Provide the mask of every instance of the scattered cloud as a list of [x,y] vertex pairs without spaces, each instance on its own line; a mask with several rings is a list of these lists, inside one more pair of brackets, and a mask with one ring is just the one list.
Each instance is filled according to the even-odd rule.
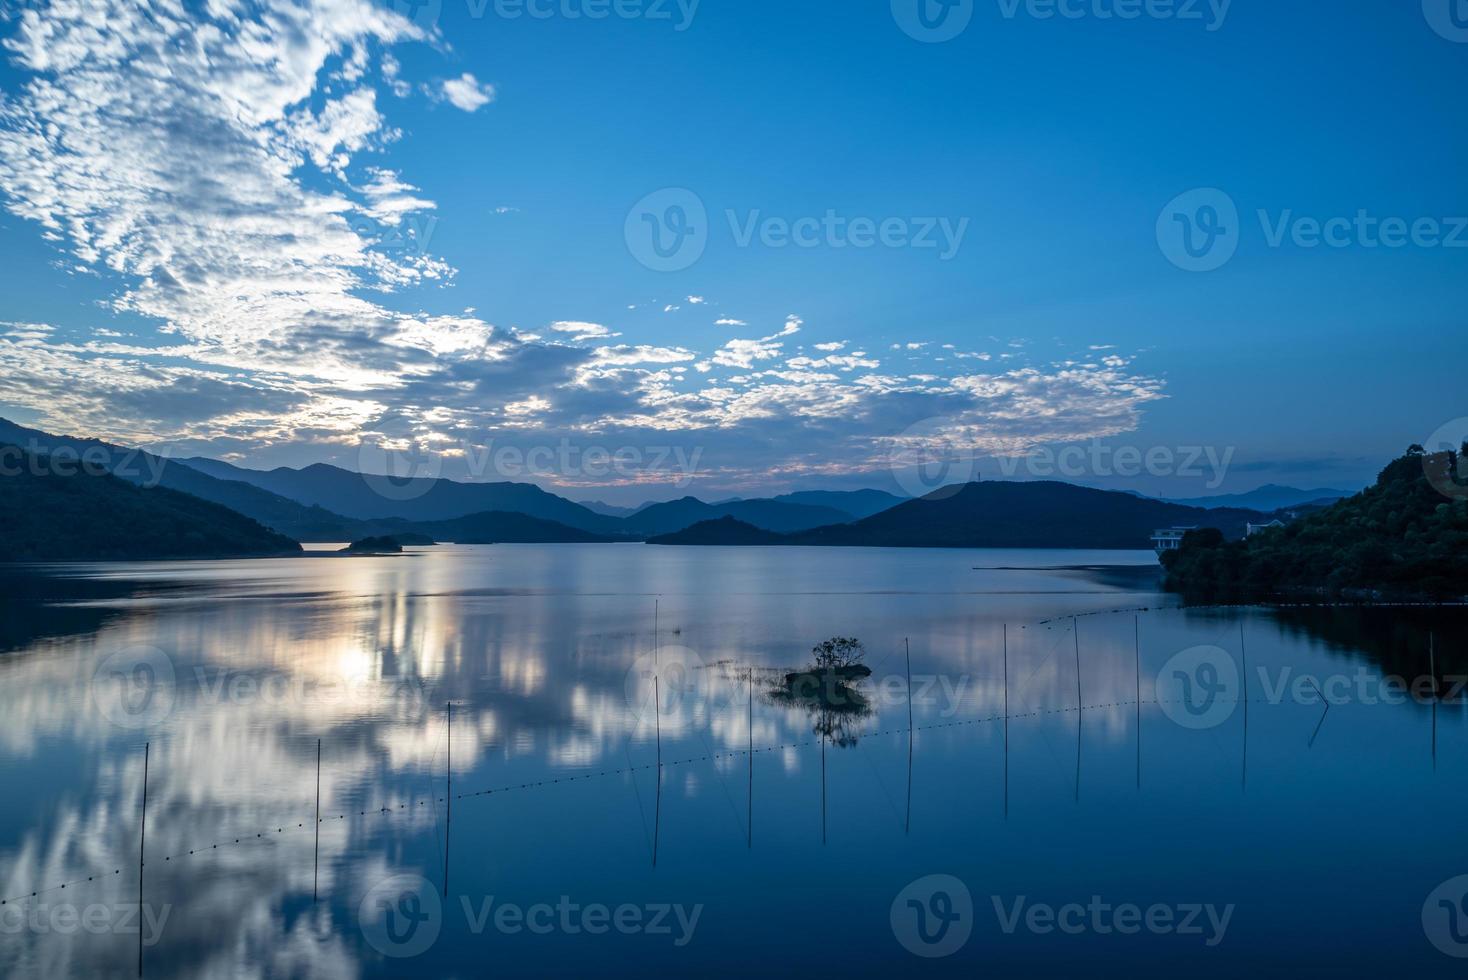
[[480,82],[471,74],[466,72],[456,79],[443,80],[440,84],[441,96],[461,111],[472,113],[493,101],[496,95],[494,86]]
[[[440,44],[436,35],[376,0],[277,0],[141,5],[131,0],[37,0],[17,17],[5,49],[15,72],[0,108],[0,196],[7,211],[29,223],[68,267],[95,275],[111,289],[101,325],[0,324],[0,367],[7,404],[26,409],[41,427],[255,460],[287,452],[350,463],[363,435],[441,446],[518,434],[539,440],[591,438],[604,445],[697,444],[710,470],[757,480],[879,469],[892,436],[927,418],[951,420],[944,430],[984,451],[1014,451],[1049,440],[1103,437],[1135,427],[1145,404],[1162,397],[1162,382],[1138,372],[1119,354],[1086,364],[1029,366],[1020,352],[988,373],[931,368],[889,377],[879,361],[839,340],[811,345],[820,357],[788,349],[805,325],[793,314],[766,336],[730,339],[714,349],[622,342],[614,324],[554,319],[539,333],[498,326],[472,309],[442,316],[392,302],[401,289],[450,285],[457,271],[426,247],[386,249],[364,224],[409,225],[434,218],[437,194],[381,159],[402,135],[388,117],[401,105],[377,92],[410,98],[404,66],[389,50],[403,44]],[[494,90],[467,74],[437,85],[437,94],[466,112],[488,105]],[[746,322],[725,316],[716,325],[743,329]],[[954,362],[991,356],[956,352]]]

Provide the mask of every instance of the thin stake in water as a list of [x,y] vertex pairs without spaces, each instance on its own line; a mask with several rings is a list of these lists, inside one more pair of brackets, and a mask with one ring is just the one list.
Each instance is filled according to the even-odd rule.
[[[150,744],[145,741],[145,764],[143,777],[140,834],[138,900],[139,916],[141,921],[143,907],[143,882],[145,849],[147,792]],[[138,977],[143,976],[143,931],[140,920],[138,951]]]
[[1429,641],[1430,672],[1432,679],[1433,700],[1431,724],[1432,729],[1431,738],[1431,753],[1433,769],[1436,770],[1436,726],[1438,703],[1440,699],[1437,673],[1435,667],[1435,632],[1429,632]]
[[446,797],[446,818],[445,825],[443,891],[446,898],[448,891],[449,849],[452,808],[452,776],[451,753],[452,722],[451,701],[446,703],[447,742],[446,755],[446,778],[447,782]]
[[1247,655],[1243,619],[1239,624],[1240,642],[1243,709],[1243,742],[1241,772],[1241,788],[1246,790],[1247,782],[1248,711],[1249,705]]
[[1079,646],[1078,619],[1073,616],[1073,632],[1076,668],[1077,696],[1077,742],[1074,799],[1078,803],[1079,795],[1082,732],[1083,724],[1083,708]]
[[1136,689],[1136,786],[1140,790],[1141,748],[1140,742],[1141,722],[1140,653],[1140,620],[1139,615],[1134,615],[1134,650]]
[[747,733],[748,737],[748,800],[747,823],[747,847],[752,849],[752,799],[753,777],[753,740],[752,736],[753,720],[753,671],[752,666],[749,670],[749,696]]
[[821,735],[821,818],[822,840],[824,846],[827,841],[827,812],[826,767],[826,735],[823,724]]
[[1009,709],[1007,655],[1007,622],[1003,627],[1003,703],[1004,725],[1003,733],[1004,753],[1004,815],[1007,820],[1009,805]]
[[318,738],[318,748],[316,764],[316,777],[315,832],[313,863],[313,903],[318,899],[319,856],[319,835],[321,822],[320,813],[320,780],[322,743]]
[[907,795],[904,833],[907,834],[910,830],[911,805],[912,793],[913,737],[913,717],[910,660],[910,643],[905,637],[907,697],[909,720],[908,734],[909,738]]

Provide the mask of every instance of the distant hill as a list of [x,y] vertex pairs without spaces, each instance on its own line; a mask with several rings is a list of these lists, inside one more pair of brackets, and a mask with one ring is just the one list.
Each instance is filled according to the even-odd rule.
[[297,541],[336,541],[353,539],[387,531],[392,528],[368,526],[318,507],[307,506],[244,482],[216,478],[179,461],[93,439],[54,435],[0,419],[0,441],[29,451],[70,453],[81,459],[99,462],[102,468],[128,482],[143,485],[156,485],[180,491],[229,508]]
[[1257,511],[1187,508],[1126,493],[1096,490],[1058,482],[983,482],[947,489],[906,502],[861,520],[789,534],[774,534],[731,518],[701,522],[680,532],[651,537],[649,543],[676,545],[830,545],[886,547],[966,547],[1148,549],[1151,536],[1156,528],[1176,526],[1216,527],[1229,538],[1241,538],[1246,522],[1263,522],[1267,516]]
[[[1187,535],[1177,551],[1163,554],[1167,588],[1198,599],[1219,600],[1284,598],[1304,600],[1344,597],[1358,599],[1398,598],[1459,599],[1468,595],[1468,475],[1462,455],[1451,453],[1426,454],[1417,445],[1383,469],[1372,487],[1281,528],[1259,533],[1242,542],[1223,541],[1215,534],[1197,532]],[[1452,488],[1452,496],[1440,491],[1437,486]]]
[[580,505],[598,514],[619,518],[628,516],[638,511],[642,507],[626,507],[609,504],[599,500],[593,501],[577,501]]
[[1147,549],[1155,528],[1199,525],[1219,528],[1229,538],[1242,537],[1246,522],[1262,522],[1266,516],[1257,511],[1238,509],[1198,509],[1139,497],[1124,492],[1104,491],[1057,482],[992,482],[970,483],[904,502],[858,522],[816,529],[791,536],[791,543],[807,544],[912,547],[973,547]]
[[1352,494],[1348,491],[1322,488],[1312,489],[1301,489],[1273,484],[1269,484],[1248,492],[1207,497],[1178,499],[1166,498],[1168,502],[1182,505],[1209,508],[1243,508],[1269,512],[1308,504],[1327,505]]
[[267,471],[248,469],[217,460],[193,457],[185,461],[188,465],[218,478],[242,481],[303,504],[322,507],[334,513],[364,521],[396,517],[417,522],[446,520],[471,514],[496,511],[520,513],[596,533],[614,534],[620,531],[620,521],[526,483],[502,482],[470,483],[431,478],[394,479],[358,473],[327,464],[315,464],[299,469],[282,467]]
[[246,557],[299,554],[299,544],[230,509],[166,487],[144,488],[95,469],[89,470],[11,445],[4,447],[6,463],[0,472],[0,562]]
[[777,502],[827,507],[846,513],[854,520],[864,518],[888,509],[908,499],[878,489],[861,489],[852,491],[799,491],[769,498]]
[[613,536],[597,534],[559,523],[512,512],[485,512],[443,521],[420,522],[410,525],[416,530],[432,536],[436,540],[464,544],[527,543],[591,543],[624,540]]
[[787,536],[759,528],[729,516],[701,522],[676,532],[647,538],[647,544],[666,545],[695,545],[718,546],[749,545],[768,545],[789,543]]
[[702,522],[729,517],[768,531],[792,532],[850,520],[850,515],[835,508],[769,500],[741,500],[716,504],[709,504],[691,496],[648,506],[622,521],[627,533],[641,536],[652,536],[668,534]]

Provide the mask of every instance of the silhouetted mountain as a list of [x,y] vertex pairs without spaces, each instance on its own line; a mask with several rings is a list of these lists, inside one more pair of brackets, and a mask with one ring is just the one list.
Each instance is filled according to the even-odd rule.
[[12,444],[30,452],[69,454],[130,483],[146,486],[160,486],[180,491],[225,506],[297,541],[329,541],[350,540],[389,529],[363,525],[318,507],[311,507],[244,482],[217,478],[176,460],[98,440],[54,435],[0,419],[0,443]]
[[598,500],[596,501],[578,501],[580,505],[598,514],[611,517],[622,518],[635,513],[646,504],[635,507],[626,507],[609,504]]
[[246,482],[302,504],[319,506],[350,518],[369,520],[397,517],[412,521],[437,521],[491,511],[516,512],[596,533],[615,534],[620,530],[620,521],[548,492],[532,484],[508,482],[470,483],[424,477],[399,479],[358,473],[327,464],[315,464],[299,469],[283,467],[267,471],[252,470],[215,460],[190,458],[187,464],[216,477]]
[[474,514],[443,521],[421,522],[411,525],[414,530],[431,535],[435,540],[464,544],[525,543],[587,543],[625,540],[617,537],[597,534],[577,528],[519,513],[497,511]]
[[165,487],[142,487],[108,474],[99,464],[89,468],[45,454],[34,454],[12,444],[3,448],[5,462],[0,475],[0,561],[64,561],[263,556],[300,553],[300,545],[227,508]]
[[719,546],[742,545],[767,545],[788,543],[786,536],[759,528],[726,515],[721,518],[700,522],[676,532],[647,538],[647,544],[668,545],[702,545]]
[[1425,453],[1415,446],[1383,469],[1373,487],[1286,526],[1262,532],[1240,542],[1228,542],[1200,531],[1185,536],[1179,549],[1163,555],[1169,588],[1203,600],[1272,598],[1313,599],[1336,597],[1462,599],[1468,590],[1468,469],[1459,453]]
[[1351,495],[1348,491],[1332,489],[1301,489],[1273,484],[1269,484],[1248,492],[1196,498],[1163,498],[1167,502],[1181,505],[1208,508],[1244,508],[1270,512],[1306,504],[1327,505]]
[[799,491],[769,498],[779,502],[827,507],[846,513],[854,520],[864,518],[888,509],[908,499],[878,489],[861,489],[852,491]]
[[1120,492],[1096,490],[1055,481],[1006,482],[992,481],[948,487],[853,523],[816,529],[791,536],[789,542],[802,544],[916,547],[974,547],[1147,549],[1154,529],[1175,526],[1218,526],[1230,538],[1242,537],[1246,522],[1262,522],[1266,516],[1253,510],[1190,508]]
[[697,523],[731,517],[765,530],[784,533],[803,530],[848,520],[850,515],[833,508],[780,502],[772,500],[740,500],[714,505],[691,496],[650,506],[623,520],[623,525],[628,533],[643,536],[668,534],[691,526]]

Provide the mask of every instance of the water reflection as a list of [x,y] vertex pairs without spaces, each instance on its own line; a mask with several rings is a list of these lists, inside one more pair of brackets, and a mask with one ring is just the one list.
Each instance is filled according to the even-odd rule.
[[[973,834],[981,825],[1019,856],[1078,833],[1072,868],[1110,874],[1083,842],[1105,831],[1125,849],[1168,837],[1205,804],[1247,829],[1258,816],[1239,812],[1243,711],[1194,730],[1168,717],[1154,693],[1177,653],[1206,645],[1273,672],[1419,672],[1426,630],[1461,636],[1461,618],[1400,612],[1159,610],[1140,621],[1104,610],[1169,602],[1134,590],[1137,574],[1077,574],[1100,557],[971,554],[574,547],[442,548],[395,557],[73,567],[14,592],[0,669],[0,755],[12,792],[0,804],[0,889],[7,900],[67,882],[29,902],[135,903],[145,741],[149,747],[145,902],[172,909],[145,955],[149,975],[353,976],[402,972],[363,938],[360,903],[380,882],[408,873],[442,886],[451,796],[453,873],[440,939],[412,965],[425,976],[461,973],[481,954],[485,939],[451,917],[456,894],[620,898],[670,886],[726,905],[675,963],[735,962],[749,937],[722,922],[741,922],[772,949],[797,897],[773,895],[805,862],[828,793],[832,846],[876,845],[864,875],[830,883],[850,919],[828,925],[867,955],[872,971],[903,965],[861,911],[910,866],[936,860],[956,871],[986,859]],[[1425,705],[1340,707],[1323,726],[1316,706],[1258,687],[1249,736],[1249,797],[1291,835],[1302,806],[1289,779],[1306,779],[1321,798],[1348,797],[1362,767],[1426,812],[1451,812],[1463,795],[1404,760],[1428,757]],[[23,927],[0,932],[0,966],[8,976],[91,976],[130,971],[137,934]],[[815,640],[838,633],[863,638],[873,676],[809,688],[787,682]],[[498,934],[493,949],[506,967],[604,968],[605,947],[580,941],[552,945]],[[1447,706],[1431,732],[1437,752],[1465,740],[1461,712]],[[1133,872],[1159,889],[1189,884],[1160,859]],[[629,970],[665,954],[622,936]],[[637,692],[651,657],[657,709]],[[813,740],[840,748],[822,774]],[[1016,820],[1001,822],[1006,765]],[[1443,642],[1443,669],[1457,669],[1456,649]],[[1001,723],[1007,713],[1014,745],[1006,758]],[[891,849],[910,822],[916,844]],[[119,692],[119,677],[155,688]],[[903,641],[910,636],[913,668],[909,687]],[[1082,624],[1079,665],[1070,614]],[[998,879],[1023,872],[999,858]],[[1031,867],[1040,887],[1064,883]]]

